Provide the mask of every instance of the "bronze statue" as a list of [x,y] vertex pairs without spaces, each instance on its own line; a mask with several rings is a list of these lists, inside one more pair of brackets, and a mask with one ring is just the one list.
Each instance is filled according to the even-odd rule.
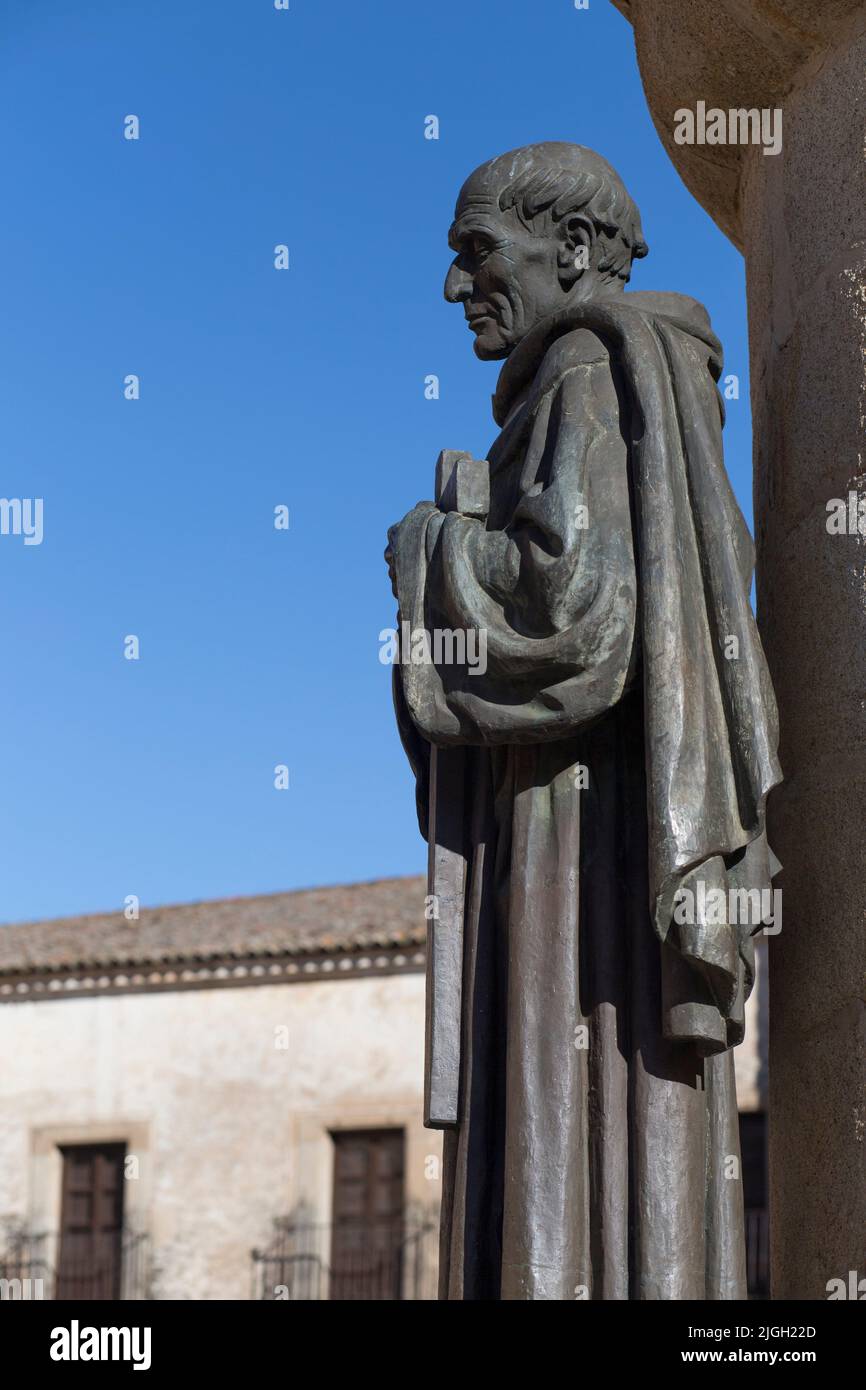
[[[429,845],[431,932],[428,953],[427,1124],[445,1129],[440,1296],[455,1299],[728,1299],[745,1297],[745,1265],[733,1046],[740,1042],[762,913],[737,911],[767,889],[776,867],[764,831],[766,794],[779,780],[775,702],[748,597],[754,548],[725,473],[722,448],[721,350],[702,305],[680,294],[624,292],[634,260],[647,254],[637,209],[615,171],[599,155],[570,143],[545,143],[503,154],[472,173],[460,193],[448,239],[455,254],[444,288],[447,300],[462,304],[480,359],[504,359],[492,407],[500,431],[485,462],[449,451],[440,458],[436,502],[422,502],[389,532],[388,558],[403,636],[394,689],[400,731],[417,779],[419,819]],[[411,650],[417,634],[482,634],[486,661],[472,665],[454,640]]]

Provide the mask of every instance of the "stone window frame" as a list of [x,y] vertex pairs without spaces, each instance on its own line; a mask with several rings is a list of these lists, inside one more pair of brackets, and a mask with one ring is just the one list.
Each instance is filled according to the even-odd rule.
[[442,1181],[425,1179],[424,1173],[426,1158],[432,1154],[441,1161],[441,1133],[423,1129],[420,1096],[414,1094],[410,1097],[355,1105],[336,1102],[294,1113],[291,1128],[292,1157],[289,1202],[290,1211],[303,1207],[315,1223],[330,1224],[333,1215],[334,1148],[331,1138],[332,1132],[402,1128],[405,1135],[405,1204],[408,1210],[414,1206],[429,1206],[438,1201]]
[[26,1222],[30,1234],[47,1234],[44,1257],[51,1268],[56,1268],[61,1217],[63,1159],[60,1146],[112,1143],[125,1143],[128,1156],[135,1155],[139,1160],[139,1176],[134,1179],[127,1179],[124,1194],[124,1227],[131,1231],[149,1233],[152,1189],[152,1157],[149,1125],[144,1121],[120,1120],[33,1126],[30,1135]]

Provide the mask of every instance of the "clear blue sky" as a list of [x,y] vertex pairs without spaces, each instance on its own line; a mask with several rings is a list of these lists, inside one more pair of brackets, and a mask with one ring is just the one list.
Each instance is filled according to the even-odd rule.
[[[476,362],[460,310],[443,301],[447,231],[459,183],[483,159],[525,142],[572,138],[599,150],[618,168],[640,207],[651,256],[637,267],[632,288],[679,290],[705,301],[743,394],[728,406],[727,461],[742,505],[751,517],[744,273],[741,258],[687,193],[662,149],[642,97],[629,25],[603,0],[578,13],[571,0],[293,1],[287,14],[267,0],[4,0],[0,42],[4,292],[0,402],[4,497],[44,497],[43,545],[0,536],[3,752],[0,839],[0,919],[10,921],[118,908],[130,892],[149,904],[245,894],[420,871],[424,863],[409,776],[392,721],[388,669],[378,662],[378,634],[394,617],[382,555],[387,526],[431,492],[434,458],[445,445],[484,455],[495,433],[488,407],[497,366]],[[123,399],[126,374],[140,374],[141,400]],[[291,269],[273,269],[275,244],[289,244]],[[273,789],[274,764],[289,765],[290,790]],[[290,507],[290,531],[273,530],[273,507]],[[140,116],[141,140],[123,139],[125,115]],[[125,635],[140,636],[141,660],[123,659]],[[440,400],[424,400],[426,374],[440,376]],[[427,114],[441,120],[439,141],[423,138]]]

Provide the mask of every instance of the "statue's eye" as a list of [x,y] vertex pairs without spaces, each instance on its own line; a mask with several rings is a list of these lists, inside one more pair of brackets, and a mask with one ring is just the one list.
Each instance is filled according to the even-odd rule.
[[472,237],[470,244],[470,250],[473,257],[477,260],[482,260],[488,255],[491,248],[486,240],[478,237]]

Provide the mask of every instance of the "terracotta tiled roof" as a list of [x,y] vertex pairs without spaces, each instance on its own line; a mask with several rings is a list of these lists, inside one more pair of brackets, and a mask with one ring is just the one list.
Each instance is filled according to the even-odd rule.
[[58,919],[0,927],[0,976],[19,976],[72,970],[224,960],[331,954],[416,946],[425,942],[424,880],[420,877],[407,877],[273,894],[142,909],[138,921],[128,922],[121,912]]

